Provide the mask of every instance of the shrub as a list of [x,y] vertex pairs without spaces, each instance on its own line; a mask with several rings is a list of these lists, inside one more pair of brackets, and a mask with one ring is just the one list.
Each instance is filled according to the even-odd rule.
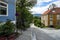
[[7,20],[7,21],[5,24],[1,25],[0,26],[0,35],[9,35],[13,33],[14,33],[14,29],[15,25],[10,21],[12,20]]
[[55,27],[56,29],[60,29],[60,25],[56,25]]
[[40,19],[35,19],[34,21],[34,25],[38,27],[44,28],[47,27],[43,24],[42,24]]
[[34,23],[35,26],[43,28],[43,26],[40,19],[36,19],[35,18]]

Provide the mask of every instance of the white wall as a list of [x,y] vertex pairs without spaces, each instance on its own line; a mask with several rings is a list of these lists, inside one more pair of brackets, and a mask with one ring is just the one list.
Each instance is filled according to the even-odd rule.
[[46,26],[48,26],[48,15],[43,15],[45,16],[41,16],[41,22]]

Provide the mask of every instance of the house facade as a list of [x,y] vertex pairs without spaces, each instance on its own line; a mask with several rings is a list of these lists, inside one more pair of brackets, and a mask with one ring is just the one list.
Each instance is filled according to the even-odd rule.
[[8,20],[7,19],[14,21],[15,19],[16,7],[16,0],[0,0],[0,22],[4,22]]
[[55,27],[56,25],[60,25],[60,7],[57,7],[52,5],[53,7],[52,8],[48,8],[48,10],[43,13],[41,17],[41,22],[46,26]]

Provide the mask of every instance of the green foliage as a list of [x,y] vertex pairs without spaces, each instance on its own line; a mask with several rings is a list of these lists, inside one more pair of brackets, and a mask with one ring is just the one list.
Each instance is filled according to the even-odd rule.
[[60,25],[56,25],[55,27],[56,29],[60,29]]
[[45,28],[44,24],[41,23],[41,18],[37,17],[34,17],[34,22],[35,26],[43,28],[44,26]]
[[14,29],[15,25],[12,23],[11,22],[9,19],[5,24],[1,25],[0,26],[0,35],[8,35],[12,33],[14,33]]
[[38,17],[34,17],[34,24],[39,27],[41,26],[41,21]]
[[[29,12],[30,9],[33,5],[33,3],[30,3],[33,1],[25,0],[17,0],[16,11],[18,12],[19,16],[16,17],[16,21],[17,29],[25,30],[25,29],[30,27],[30,23],[32,22],[33,17],[30,11]],[[35,1],[36,1],[37,0],[35,0]],[[35,5],[35,4],[34,3],[34,5]]]

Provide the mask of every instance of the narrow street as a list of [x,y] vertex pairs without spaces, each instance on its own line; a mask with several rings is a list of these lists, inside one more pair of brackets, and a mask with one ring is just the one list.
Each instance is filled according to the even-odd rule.
[[36,40],[55,40],[55,39],[51,37],[42,31],[39,30],[35,28],[32,28],[32,32],[34,32],[36,36]]
[[31,24],[31,29],[30,27],[27,31],[23,32],[24,33],[15,40],[57,40],[51,37],[47,34],[40,30],[36,28],[35,28],[33,24]]

